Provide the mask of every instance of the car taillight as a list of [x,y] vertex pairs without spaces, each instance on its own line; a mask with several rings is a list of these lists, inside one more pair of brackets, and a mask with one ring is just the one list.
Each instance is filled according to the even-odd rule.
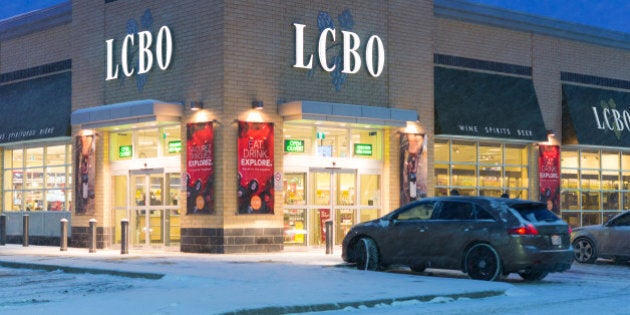
[[531,224],[526,224],[526,225],[514,228],[508,229],[508,233],[512,235],[538,235],[538,230]]

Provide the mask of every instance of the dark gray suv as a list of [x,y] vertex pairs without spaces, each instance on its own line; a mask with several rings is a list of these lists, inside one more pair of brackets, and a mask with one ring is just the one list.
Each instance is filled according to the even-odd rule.
[[474,279],[494,281],[504,275],[517,272],[523,279],[530,281],[542,280],[549,272],[561,272],[570,268],[573,260],[573,249],[570,242],[570,226],[547,209],[545,203],[516,199],[460,196],[428,198],[412,202],[378,219],[353,226],[343,241],[342,258],[349,263],[356,263],[357,268],[364,270],[379,270],[395,265],[403,265],[420,272],[427,268],[452,269],[461,270]]

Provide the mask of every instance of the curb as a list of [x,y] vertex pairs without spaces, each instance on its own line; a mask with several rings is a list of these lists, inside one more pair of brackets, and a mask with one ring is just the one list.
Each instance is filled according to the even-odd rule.
[[422,302],[427,302],[439,297],[441,298],[445,297],[454,299],[463,298],[469,298],[473,299],[491,297],[497,296],[505,294],[505,291],[480,291],[478,292],[451,294],[427,295],[397,298],[377,299],[373,300],[349,302],[328,303],[311,305],[285,306],[280,306],[246,309],[220,313],[220,315],[270,315],[281,314],[300,313],[317,312],[342,310],[349,307],[357,308],[362,307],[372,308],[378,305],[390,305],[397,303],[412,301],[416,300]]
[[88,274],[100,274],[118,276],[130,278],[141,278],[153,280],[157,280],[162,278],[166,275],[155,273],[135,272],[115,270],[111,270],[94,268],[85,268],[56,265],[43,264],[0,261],[0,266],[3,267],[21,269],[32,269],[50,271],[60,270],[67,273]]

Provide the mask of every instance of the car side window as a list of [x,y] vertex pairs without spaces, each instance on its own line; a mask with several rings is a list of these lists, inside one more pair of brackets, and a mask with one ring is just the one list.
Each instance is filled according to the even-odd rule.
[[630,215],[619,216],[614,222],[614,225],[617,226],[630,226]]
[[487,210],[477,206],[476,209],[476,219],[479,220],[494,220],[494,218]]
[[397,219],[400,220],[426,220],[430,219],[433,213],[434,207],[434,202],[428,203],[423,203],[410,208],[398,214]]
[[441,210],[439,214],[438,219],[447,220],[473,220],[474,218],[473,204],[465,202],[454,202],[448,201],[443,203]]

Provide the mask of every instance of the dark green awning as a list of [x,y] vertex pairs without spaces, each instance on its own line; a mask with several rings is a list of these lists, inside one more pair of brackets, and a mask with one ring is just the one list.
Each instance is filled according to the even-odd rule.
[[563,144],[573,144],[622,147],[630,147],[630,93],[566,84],[562,84],[563,97],[562,101],[563,109]]
[[537,99],[532,80],[527,78],[484,73],[440,67],[435,67],[435,114],[436,134],[512,139],[532,141],[547,141],[547,133]]
[[70,136],[71,88],[71,71],[61,73],[0,86],[0,107],[2,111],[0,118],[0,143],[5,143],[55,137]]

